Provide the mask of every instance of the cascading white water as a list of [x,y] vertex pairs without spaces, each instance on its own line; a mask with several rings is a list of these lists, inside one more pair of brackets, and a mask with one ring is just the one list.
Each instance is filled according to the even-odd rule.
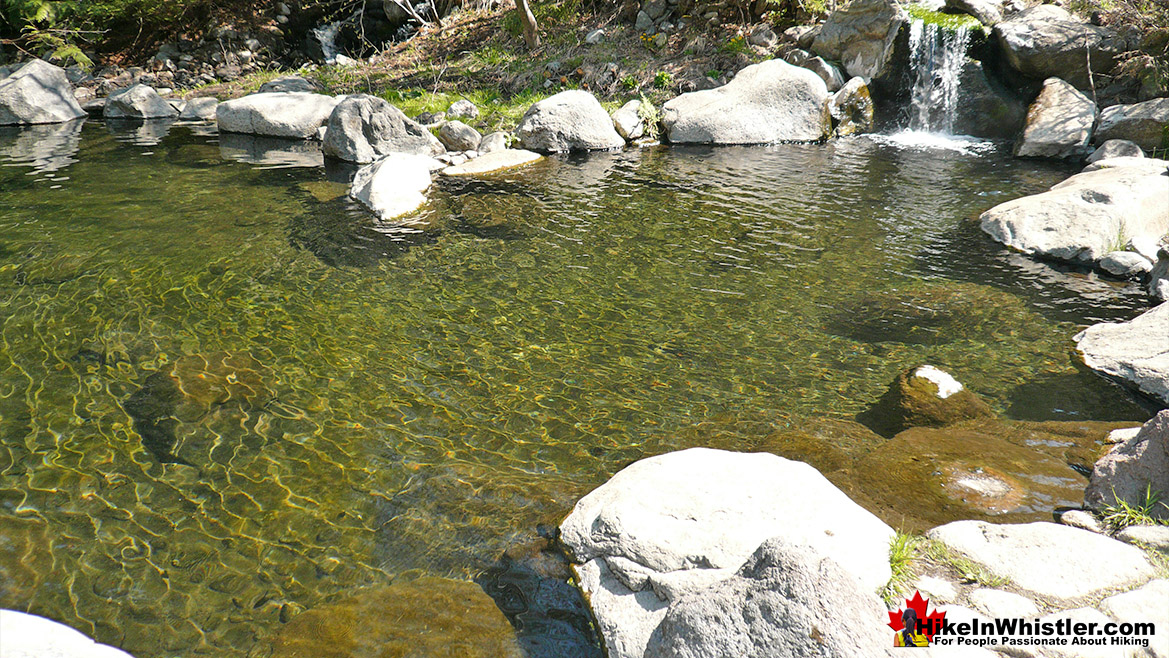
[[909,130],[916,131],[952,134],[957,106],[959,79],[965,62],[970,33],[967,28],[942,29],[937,25],[916,20],[911,24],[909,40],[911,63],[916,77],[911,100]]
[[324,58],[326,63],[331,64],[337,63],[338,51],[335,41],[345,21],[336,21],[311,30],[312,34],[317,39],[320,44]]

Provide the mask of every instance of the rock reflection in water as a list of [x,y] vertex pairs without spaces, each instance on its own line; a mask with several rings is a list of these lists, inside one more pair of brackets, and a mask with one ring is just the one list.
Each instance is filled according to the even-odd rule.
[[139,146],[156,146],[166,137],[176,120],[172,118],[159,118],[146,120],[128,119],[106,119],[106,125],[109,132],[116,140]]
[[82,129],[85,118],[63,123],[19,127],[15,126],[0,126],[0,157],[6,165],[30,166],[37,173],[51,173],[59,171],[76,162],[76,154],[80,147]]
[[319,142],[308,140],[293,140],[244,134],[221,132],[219,136],[219,147],[223,158],[247,164],[277,168],[294,167],[315,168],[324,166],[324,157],[321,151]]

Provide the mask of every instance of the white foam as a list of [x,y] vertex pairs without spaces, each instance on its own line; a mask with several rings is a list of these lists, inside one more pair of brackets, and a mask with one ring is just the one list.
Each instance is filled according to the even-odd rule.
[[952,395],[963,390],[963,385],[949,374],[931,365],[925,365],[920,367],[914,372],[914,376],[924,378],[935,384],[938,388],[938,392],[937,396],[942,399],[946,399]]
[[909,130],[905,130],[888,135],[871,134],[866,136],[879,143],[909,150],[927,151],[932,150],[943,150],[956,152],[968,155],[975,155],[984,154],[994,150],[995,142],[966,135],[958,135]]

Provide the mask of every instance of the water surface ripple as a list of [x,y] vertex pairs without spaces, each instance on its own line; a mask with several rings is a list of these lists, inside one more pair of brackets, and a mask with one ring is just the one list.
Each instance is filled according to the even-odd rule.
[[[290,615],[408,574],[472,576],[541,523],[555,524],[577,498],[634,459],[699,442],[735,448],[752,436],[811,417],[850,418],[876,399],[898,370],[925,361],[944,367],[1011,417],[1036,419],[1141,418],[1143,413],[1124,393],[1072,364],[1070,336],[1087,323],[1132,317],[1147,301],[1136,288],[1016,256],[989,241],[971,220],[997,202],[1042,190],[1068,174],[1068,169],[990,154],[908,150],[862,137],[821,145],[710,149],[658,148],[550,160],[490,182],[442,181],[424,215],[427,230],[380,227],[344,197],[346,168],[324,170],[312,152],[220,140],[179,126],[134,133],[80,124],[0,133],[0,504],[0,604],[56,618],[141,657],[260,655]],[[722,419],[728,429],[705,438],[682,430]]]

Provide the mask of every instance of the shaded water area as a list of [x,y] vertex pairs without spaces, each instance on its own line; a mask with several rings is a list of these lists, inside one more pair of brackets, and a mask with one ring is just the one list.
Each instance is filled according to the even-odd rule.
[[879,397],[897,372],[924,361],[946,368],[1011,419],[1142,419],[1147,416],[1126,393],[1073,365],[1071,336],[1086,323],[1131,318],[1148,302],[1136,287],[1046,265],[1008,252],[981,234],[972,218],[998,202],[1044,189],[1069,173],[1068,168],[1011,160],[1002,149],[981,154],[903,149],[864,137],[818,145],[707,149],[657,148],[549,160],[490,182],[440,182],[424,215],[429,231],[381,228],[344,196],[343,174],[314,165],[320,158],[171,127],[169,133],[92,124],[0,133],[0,551],[0,604],[55,618],[142,657],[267,655],[286,621],[364,589],[419,576],[477,577],[509,547],[533,539],[540,524],[555,525],[579,497],[634,459],[696,444],[740,449],[775,428],[798,427],[812,418],[849,420]]

